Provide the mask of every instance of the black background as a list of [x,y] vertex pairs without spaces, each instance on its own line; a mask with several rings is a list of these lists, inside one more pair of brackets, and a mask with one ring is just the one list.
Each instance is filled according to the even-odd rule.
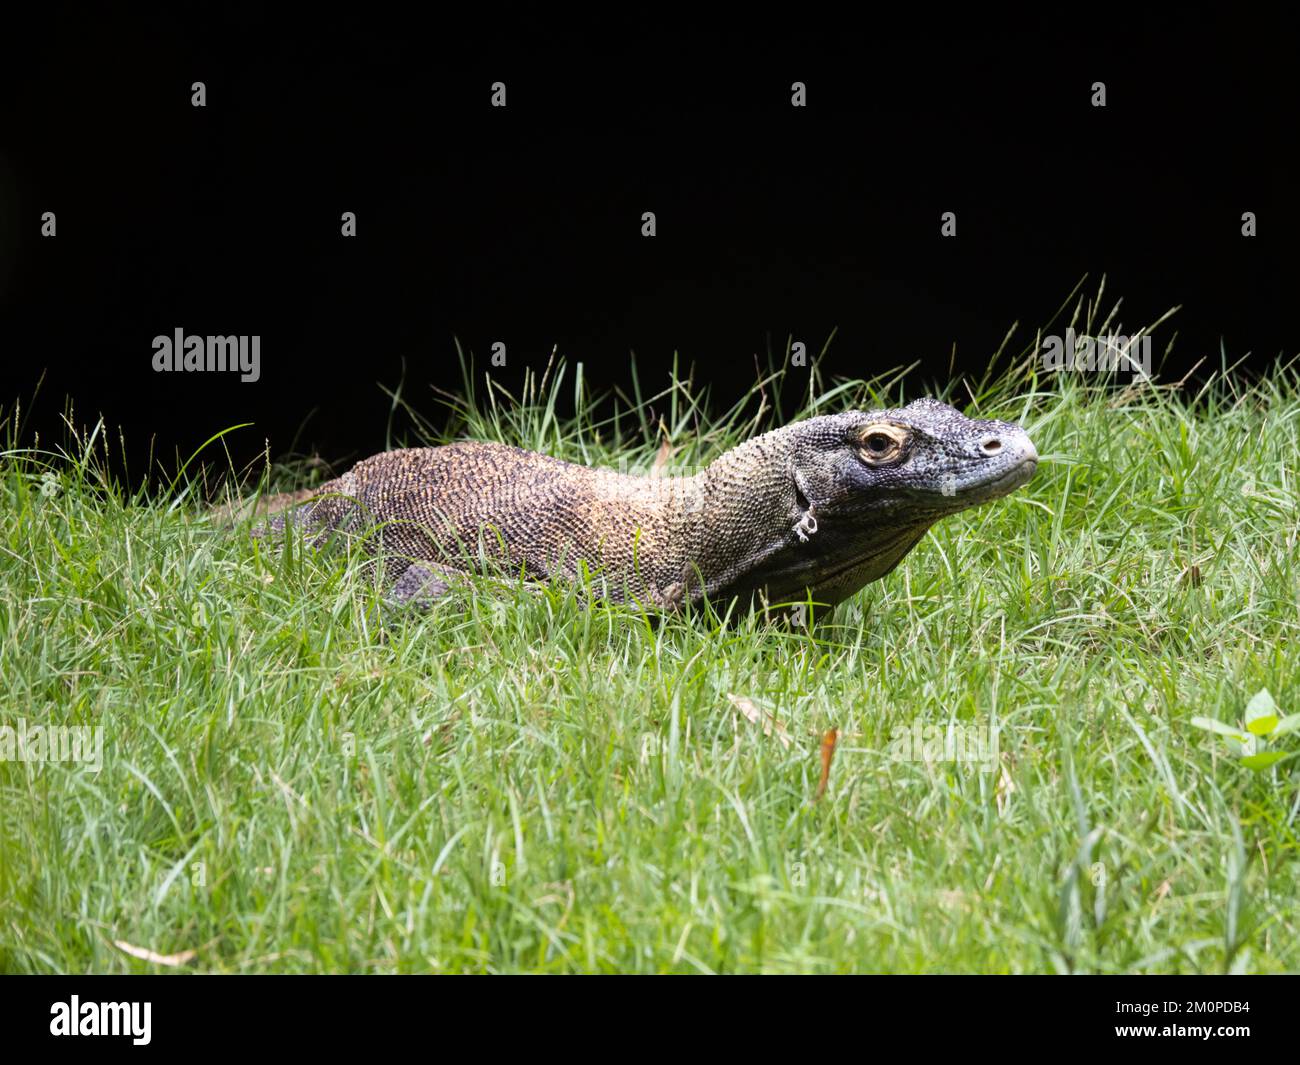
[[[1047,17],[1002,22],[934,15],[887,23],[871,8],[859,30],[826,21],[816,33],[752,16],[728,26],[655,9],[619,25],[559,26],[538,14],[469,27],[430,7],[428,21],[357,24],[353,16],[304,15],[291,26],[254,11],[135,15],[91,7],[9,34],[0,147],[0,402],[7,410],[45,378],[26,429],[53,432],[69,396],[82,423],[102,414],[137,453],[185,454],[224,426],[253,421],[230,440],[237,462],[298,448],[339,464],[383,447],[389,400],[379,386],[400,382],[418,409],[437,414],[430,385],[457,385],[456,337],[483,364],[494,340],[507,344],[507,367],[493,372],[512,391],[556,349],[598,386],[628,385],[633,351],[644,383],[665,385],[675,351],[722,403],[736,399],[755,378],[755,365],[796,337],[816,353],[836,329],[823,374],[865,376],[919,360],[914,392],[950,373],[981,373],[1014,321],[1021,349],[1085,274],[1124,301],[1121,324],[1135,328],[1180,303],[1168,380],[1205,358],[1260,370],[1300,348],[1292,318],[1300,215],[1293,158],[1297,130],[1296,37],[1289,26],[1238,13]],[[153,372],[153,336],[185,331],[262,336],[262,380]],[[508,108],[489,107],[492,81],[507,83]],[[940,238],[940,215],[957,212],[958,238]],[[358,237],[340,236],[341,212],[357,212]],[[41,238],[40,214],[57,212],[58,236]],[[808,107],[789,106],[794,80],[807,83]],[[1241,213],[1256,212],[1260,235],[1242,238]],[[1092,82],[1106,82],[1108,107],[1091,107]],[[206,83],[207,107],[191,107],[191,82]],[[640,236],[645,210],[657,213],[658,236]]]

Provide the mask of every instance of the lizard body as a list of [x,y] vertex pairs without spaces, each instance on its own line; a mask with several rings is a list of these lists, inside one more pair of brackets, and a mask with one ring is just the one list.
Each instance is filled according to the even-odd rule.
[[461,443],[380,453],[311,493],[294,493],[266,501],[275,513],[254,535],[282,531],[289,523],[321,535],[365,532],[396,578],[391,596],[401,602],[428,601],[445,590],[450,575],[503,568],[531,579],[595,577],[603,598],[668,609],[703,601],[786,602],[808,599],[832,606],[893,569],[937,519],[1009,493],[1033,477],[1039,456],[1025,431],[1009,422],[974,420],[935,400],[918,400],[903,408],[819,416],[765,433],[734,448],[691,477],[640,477],[579,465],[496,443]]

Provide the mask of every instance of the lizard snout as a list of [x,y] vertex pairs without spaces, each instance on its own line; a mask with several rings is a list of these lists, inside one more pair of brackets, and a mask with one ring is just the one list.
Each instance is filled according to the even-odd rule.
[[1007,494],[1027,483],[1035,475],[1039,460],[1038,451],[1026,432],[1019,427],[1008,423],[997,423],[975,437],[973,453],[978,460],[964,491],[958,484],[958,496],[967,494],[971,502],[980,502]]

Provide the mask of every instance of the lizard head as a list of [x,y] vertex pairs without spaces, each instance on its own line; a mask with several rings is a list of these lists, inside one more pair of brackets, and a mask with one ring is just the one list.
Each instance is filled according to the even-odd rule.
[[792,487],[790,537],[783,548],[765,554],[764,561],[749,574],[751,584],[765,584],[771,596],[795,594],[807,587],[823,602],[837,603],[867,582],[889,573],[936,520],[1006,495],[1033,478],[1039,454],[1024,430],[1010,422],[970,419],[948,405],[925,398],[901,408],[866,412],[855,410],[796,423],[791,461]]
[[824,514],[875,515],[886,522],[893,515],[907,523],[932,522],[944,516],[1006,495],[1028,482],[1037,470],[1038,452],[1026,432],[1015,424],[1003,421],[970,419],[950,406],[931,399],[920,399],[904,407],[873,412],[851,411],[829,418],[828,432],[815,447],[804,452],[804,462],[796,462],[796,481],[803,481],[802,491]]

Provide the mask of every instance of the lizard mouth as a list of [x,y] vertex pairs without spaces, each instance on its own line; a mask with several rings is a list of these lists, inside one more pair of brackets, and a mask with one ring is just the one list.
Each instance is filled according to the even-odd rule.
[[1038,460],[1036,455],[1024,459],[1015,465],[987,481],[975,485],[953,496],[952,501],[958,509],[964,509],[998,499],[1011,493],[1030,481],[1036,473]]
[[916,514],[926,516],[931,520],[1006,496],[1030,481],[1036,473],[1039,459],[1036,453],[1024,457],[1014,465],[985,480],[957,488],[937,491],[932,488],[905,491],[901,505],[913,508]]
[[987,496],[991,498],[1009,493],[1029,482],[1036,473],[1038,462],[1037,455],[1023,460],[1017,465],[976,490],[981,497]]

